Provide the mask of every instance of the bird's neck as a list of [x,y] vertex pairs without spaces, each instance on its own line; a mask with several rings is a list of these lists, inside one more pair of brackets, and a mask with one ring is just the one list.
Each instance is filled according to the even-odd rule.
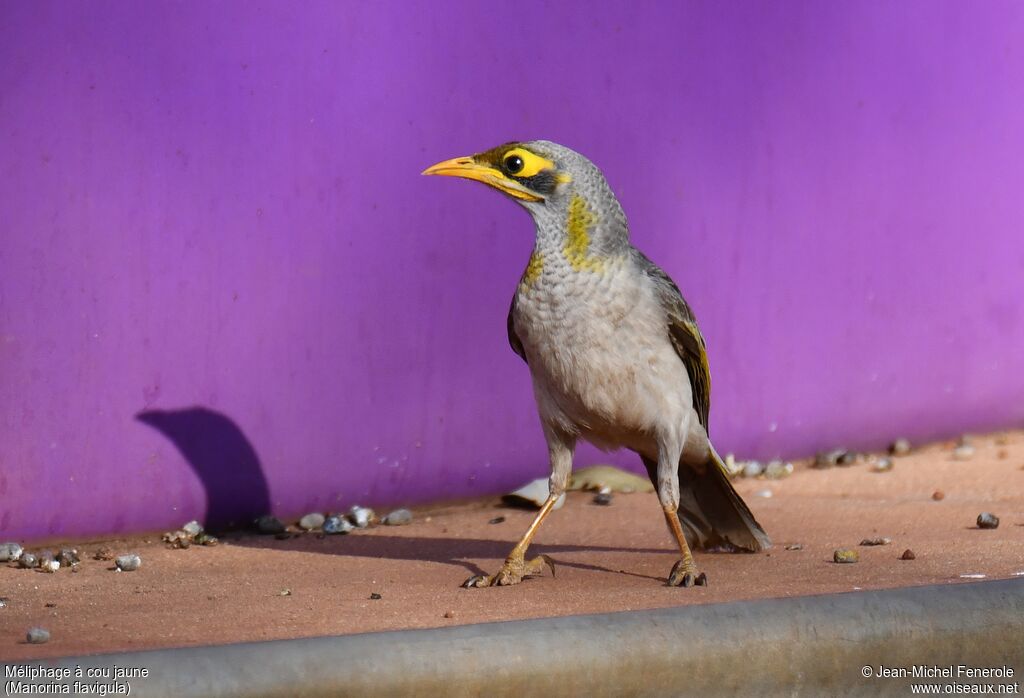
[[536,238],[531,265],[537,265],[539,258],[564,263],[576,271],[593,271],[598,269],[605,260],[623,255],[629,247],[629,232],[627,223],[621,207],[613,196],[597,197],[604,204],[594,205],[594,199],[574,192],[557,205],[540,207],[531,211],[536,225]]

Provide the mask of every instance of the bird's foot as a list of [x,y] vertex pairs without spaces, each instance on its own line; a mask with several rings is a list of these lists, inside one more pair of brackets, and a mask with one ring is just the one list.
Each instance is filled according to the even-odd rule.
[[495,575],[475,575],[466,580],[462,586],[466,588],[479,588],[493,586],[506,586],[520,583],[525,577],[538,575],[542,574],[545,565],[549,567],[554,578],[555,574],[555,566],[553,560],[546,555],[542,555],[525,562],[523,555],[509,557],[500,570]]
[[707,586],[707,577],[705,573],[699,572],[695,564],[691,561],[679,560],[673,567],[667,582],[669,586],[680,586],[684,587],[701,586]]

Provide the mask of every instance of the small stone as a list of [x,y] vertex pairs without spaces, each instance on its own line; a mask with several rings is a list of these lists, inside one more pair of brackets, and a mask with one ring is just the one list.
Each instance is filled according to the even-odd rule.
[[886,457],[881,457],[873,463],[871,468],[873,472],[882,473],[887,472],[892,470],[894,466],[894,462],[892,458]]
[[349,533],[355,528],[348,519],[340,515],[330,515],[325,521],[322,528],[324,533],[332,535],[340,535]]
[[181,529],[184,533],[193,538],[203,533],[204,529],[198,521],[194,520],[185,524]]
[[855,563],[859,561],[859,555],[857,551],[852,549],[838,549],[834,551],[833,559],[835,563],[845,564],[848,563]]
[[9,602],[9,598],[7,597],[0,597],[0,609],[5,608],[8,606]]
[[219,544],[219,539],[205,532],[202,532],[195,537],[194,541],[197,545],[208,546],[214,546]]
[[290,596],[292,595],[292,591],[287,588],[283,588],[285,589],[280,590],[278,595],[283,597]]
[[349,510],[349,518],[356,528],[368,528],[376,519],[376,514],[372,509],[355,505]]
[[115,563],[117,570],[127,572],[136,571],[141,565],[141,558],[136,554],[126,554],[116,558]]
[[611,492],[604,492],[602,491],[595,495],[593,501],[596,505],[607,506],[612,503],[612,496]]
[[769,498],[773,497],[773,492],[769,489],[765,489],[755,492],[754,495],[756,497],[765,498]]
[[816,454],[813,467],[821,469],[833,467],[838,464],[841,458],[848,453],[845,449],[840,448],[827,451],[822,451]]
[[26,640],[28,644],[43,644],[49,641],[50,637],[49,631],[38,627],[33,627],[26,632]]
[[18,561],[24,551],[22,546],[20,544],[13,542],[7,542],[0,545],[0,562],[13,561]]
[[398,526],[410,524],[413,519],[413,515],[411,511],[403,508],[391,512],[384,517],[383,522],[385,525],[394,526]]
[[764,473],[765,478],[772,480],[777,480],[787,478],[793,473],[794,467],[792,463],[784,462],[780,460],[772,460],[766,467]]
[[984,512],[979,514],[976,521],[978,528],[985,529],[996,529],[999,525],[999,518],[993,514],[988,512]]
[[325,522],[326,518],[323,514],[317,512],[313,512],[302,517],[298,523],[299,528],[309,531],[321,528]]
[[877,537],[864,539],[860,542],[860,546],[880,546],[889,545],[893,542],[890,538],[886,537]]
[[743,467],[743,477],[748,478],[755,478],[760,476],[764,471],[764,466],[758,461],[752,460],[746,462]]
[[967,444],[962,444],[953,449],[952,458],[956,460],[964,461],[972,459],[975,454],[975,447],[969,443]]
[[493,518],[488,521],[489,524],[498,524],[502,523],[506,521],[506,517],[504,516],[499,516],[494,518]]
[[785,550],[790,551],[798,551],[803,549],[803,545],[798,543],[785,546]]
[[44,572],[53,573],[57,572],[60,568],[60,562],[51,557],[40,561],[40,567]]
[[935,501],[939,501],[943,500],[945,496],[944,492],[940,490],[935,490],[932,495],[932,499]]
[[94,559],[100,561],[109,561],[113,559],[113,553],[111,549],[107,547],[99,547],[95,552],[93,556]]
[[276,535],[285,532],[286,528],[284,524],[280,520],[273,516],[269,515],[259,517],[256,521],[256,527],[259,533],[271,535]]
[[78,550],[73,548],[62,548],[57,558],[61,567],[72,567],[80,562],[80,559]]
[[37,555],[26,551],[22,553],[18,561],[21,568],[31,569],[37,567],[39,560]]
[[915,553],[910,549],[906,549],[902,554],[899,559],[902,560],[912,560],[916,559]]
[[725,469],[730,478],[737,478],[743,471],[744,464],[742,462],[738,462],[733,453],[728,453],[724,460]]
[[449,610],[444,613],[444,618],[450,619],[455,617],[455,612],[451,610]]
[[907,456],[911,451],[911,444],[907,438],[898,438],[889,446],[888,451],[890,455],[897,456]]
[[841,466],[849,466],[855,464],[857,460],[857,454],[851,451],[846,451],[838,458],[837,464]]
[[374,592],[375,593],[371,593],[369,598],[372,600],[378,600],[382,599],[382,595],[378,593]]

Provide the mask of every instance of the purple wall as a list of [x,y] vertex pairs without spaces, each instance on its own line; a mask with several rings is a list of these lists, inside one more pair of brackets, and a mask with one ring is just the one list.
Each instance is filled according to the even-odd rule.
[[547,471],[526,369],[506,345],[504,313],[531,246],[531,222],[515,205],[476,184],[419,177],[424,166],[512,139],[549,138],[577,148],[602,165],[631,219],[635,242],[674,275],[703,320],[715,381],[711,426],[720,450],[752,455],[800,454],[831,444],[876,445],[899,433],[921,438],[1024,421],[1024,6],[1015,2],[707,3],[477,3],[447,3],[3,3],[0,15],[0,537],[80,534],[170,526],[213,509],[215,518],[238,518],[268,502],[281,514],[369,503],[409,502],[493,492]]

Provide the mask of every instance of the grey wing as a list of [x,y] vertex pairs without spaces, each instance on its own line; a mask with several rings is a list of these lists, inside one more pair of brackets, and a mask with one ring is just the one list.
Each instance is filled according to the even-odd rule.
[[710,373],[705,342],[698,328],[696,317],[672,279],[661,269],[640,252],[636,251],[641,268],[654,280],[658,293],[659,300],[666,314],[667,326],[671,340],[676,352],[684,363],[691,383],[693,406],[705,431],[709,431],[710,390],[711,384]]
[[520,356],[528,364],[523,345],[516,332],[514,324],[514,316],[516,305],[516,296],[514,293],[510,306],[507,319],[507,330],[509,343],[514,352]]

